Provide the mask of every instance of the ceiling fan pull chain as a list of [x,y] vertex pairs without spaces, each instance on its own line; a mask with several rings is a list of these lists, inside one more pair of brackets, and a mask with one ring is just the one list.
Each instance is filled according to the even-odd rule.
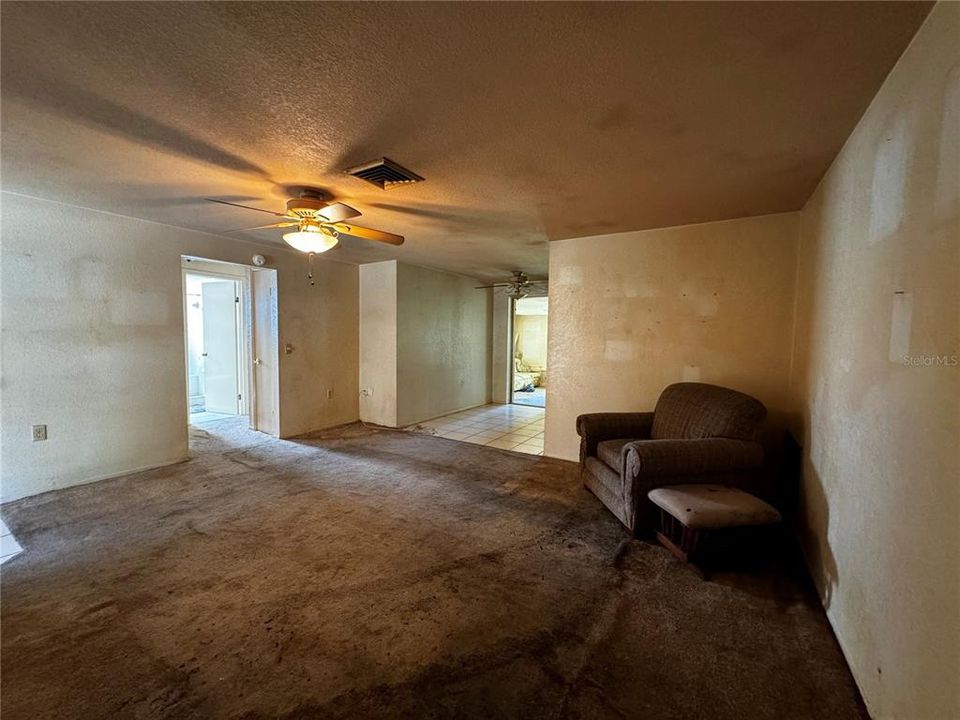
[[308,273],[308,277],[311,286],[315,286],[313,271],[313,261],[315,253],[311,251],[308,255],[308,266],[309,270]]

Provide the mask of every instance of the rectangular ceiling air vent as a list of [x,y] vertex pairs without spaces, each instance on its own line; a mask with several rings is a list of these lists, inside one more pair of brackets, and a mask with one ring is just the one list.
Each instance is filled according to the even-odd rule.
[[346,170],[345,173],[366,181],[386,190],[423,181],[424,178],[403,167],[390,159],[384,157]]

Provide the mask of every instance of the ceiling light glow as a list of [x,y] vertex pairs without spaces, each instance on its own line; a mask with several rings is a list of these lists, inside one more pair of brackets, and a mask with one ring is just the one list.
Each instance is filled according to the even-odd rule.
[[283,234],[284,241],[294,248],[302,252],[311,253],[323,253],[335,247],[338,243],[338,238],[322,232],[314,231],[299,231]]

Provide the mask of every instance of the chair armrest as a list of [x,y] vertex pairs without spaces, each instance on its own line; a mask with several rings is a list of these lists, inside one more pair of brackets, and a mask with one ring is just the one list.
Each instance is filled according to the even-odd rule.
[[576,431],[581,438],[580,459],[581,465],[589,455],[596,455],[598,443],[604,440],[628,438],[633,439],[649,438],[653,422],[653,412],[630,412],[628,413],[600,413],[582,414],[576,418]]
[[650,440],[628,443],[622,450],[625,475],[635,478],[641,476],[662,477],[727,473],[760,468],[763,464],[764,452],[761,443],[724,438],[708,438],[704,439],[688,439]]

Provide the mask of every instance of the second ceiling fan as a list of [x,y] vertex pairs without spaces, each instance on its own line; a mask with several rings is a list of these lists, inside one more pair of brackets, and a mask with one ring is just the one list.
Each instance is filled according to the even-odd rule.
[[302,191],[298,197],[287,201],[285,212],[277,212],[213,198],[205,198],[212,202],[267,213],[282,219],[270,224],[230,231],[235,232],[273,228],[297,228],[283,235],[283,240],[296,249],[308,253],[321,253],[336,247],[342,235],[399,246],[405,241],[402,236],[345,222],[361,215],[360,211],[340,202],[327,203],[319,192]]
[[505,294],[516,301],[529,295],[531,291],[547,284],[546,280],[530,280],[528,276],[522,271],[513,271],[510,281],[475,287],[475,289],[491,289],[506,288]]

